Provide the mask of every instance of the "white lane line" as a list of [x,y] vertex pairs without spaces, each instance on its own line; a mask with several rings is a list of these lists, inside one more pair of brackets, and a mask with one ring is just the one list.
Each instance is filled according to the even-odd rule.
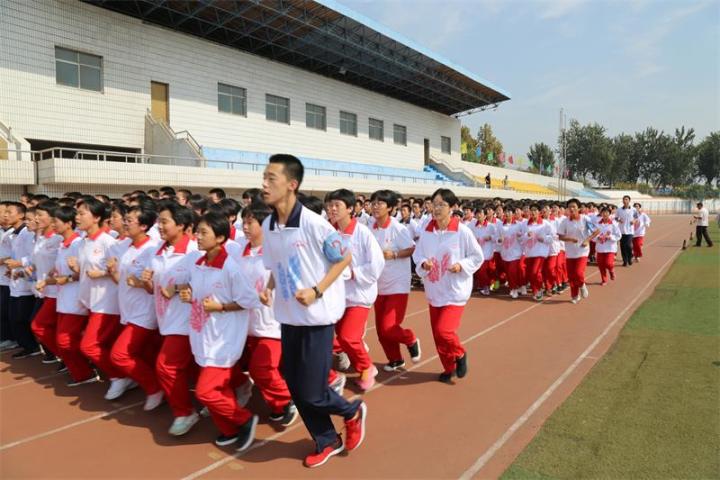
[[517,430],[523,426],[527,421],[564,382],[573,372],[582,361],[607,335],[617,323],[653,283],[655,280],[676,257],[682,251],[678,249],[638,293],[633,299],[614,319],[575,360],[551,386],[541,395],[536,400],[504,433],[486,452],[477,459],[475,463],[462,474],[459,478],[462,480],[469,480],[480,471],[507,442]]
[[140,401],[115,409],[111,411],[95,415],[91,417],[68,424],[64,426],[28,437],[0,446],[0,451],[4,451],[17,446],[21,445],[70,429],[99,419],[106,418],[123,411],[144,404],[144,401]]
[[[256,443],[243,452],[239,452],[221,459],[201,469],[191,473],[180,480],[194,480],[229,463],[254,450],[260,448],[294,430],[304,425],[301,422],[293,426],[266,439]],[[505,319],[466,339],[461,343],[464,345],[488,333],[505,324],[515,318],[541,305],[544,301],[536,303],[521,311],[516,313]],[[392,382],[397,379],[403,379],[405,374],[415,370],[440,357],[437,354],[422,361],[405,371],[394,375],[382,382],[377,383],[373,388],[364,393],[366,395]],[[650,247],[673,232],[671,232],[646,245]],[[586,277],[587,279],[599,274],[599,269],[594,272]],[[361,396],[355,395],[347,399],[351,401]],[[422,311],[412,313],[412,315],[422,313]],[[663,266],[660,271],[665,267]]]

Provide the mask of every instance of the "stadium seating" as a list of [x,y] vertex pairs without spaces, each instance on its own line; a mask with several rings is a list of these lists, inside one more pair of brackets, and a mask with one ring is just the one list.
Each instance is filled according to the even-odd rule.
[[[529,182],[523,182],[512,180],[508,180],[507,188],[503,185],[503,180],[499,179],[491,178],[491,188],[496,189],[504,189],[513,190],[519,192],[543,195],[553,195],[556,193],[551,189],[541,185]],[[482,177],[475,177],[478,182],[484,185],[485,179]]]

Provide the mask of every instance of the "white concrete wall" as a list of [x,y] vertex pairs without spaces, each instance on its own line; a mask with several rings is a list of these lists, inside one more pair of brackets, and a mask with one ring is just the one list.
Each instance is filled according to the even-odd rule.
[[[140,20],[72,0],[2,0],[0,6],[0,121],[12,127],[18,135],[27,138],[137,148],[144,148],[144,114],[150,105],[150,80],[169,83],[170,125],[175,131],[188,130],[202,146],[258,152],[288,152],[307,157],[358,162],[403,168],[421,169],[423,165],[423,138],[430,139],[431,153],[437,157],[460,161],[460,123],[456,119],[301,70],[160,27],[144,24]],[[103,93],[56,85],[54,50],[55,45],[103,56]],[[244,117],[217,112],[217,86],[218,82],[246,88],[248,97],[248,116]],[[291,125],[270,122],[265,119],[265,93],[291,98]],[[305,124],[305,102],[323,105],[327,110],[327,131],[308,129]],[[358,118],[358,138],[339,134],[339,110],[356,113]],[[384,120],[385,142],[368,140],[368,116]],[[393,123],[407,126],[408,146],[393,144]],[[441,154],[440,136],[452,138],[452,155]]]

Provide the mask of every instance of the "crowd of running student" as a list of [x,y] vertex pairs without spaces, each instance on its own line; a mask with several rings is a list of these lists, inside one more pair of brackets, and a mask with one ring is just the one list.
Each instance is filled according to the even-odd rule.
[[[422,282],[428,303],[433,337],[443,368],[438,380],[448,383],[467,374],[467,356],[457,334],[465,304],[475,289],[485,296],[508,289],[513,299],[531,292],[536,301],[570,288],[573,304],[589,296],[584,276],[588,257],[597,261],[603,284],[615,278],[614,257],[620,241],[625,265],[642,257],[642,240],[650,218],[626,196],[621,207],[594,204],[489,200],[461,203],[451,190],[441,188],[428,198],[404,200],[392,190],[378,190],[368,198],[343,189],[330,192],[323,200],[298,194],[304,167],[294,156],[274,155],[263,174],[263,188],[246,191],[240,204],[216,188],[206,197],[183,190],[137,191],[118,199],[69,193],[62,199],[25,195],[20,202],[0,203],[0,293],[2,348],[22,348],[11,357],[19,359],[45,353],[44,363],[59,362],[59,371],[68,370],[70,387],[97,382],[101,374],[110,381],[105,398],[112,401],[138,385],[146,392],[145,410],[153,410],[166,400],[175,416],[168,434],[182,436],[200,420],[191,397],[191,388],[219,430],[217,445],[240,444],[240,451],[251,446],[258,418],[247,407],[254,384],[270,411],[269,420],[287,428],[301,415],[317,446],[304,463],[316,467],[340,451],[356,449],[364,439],[367,407],[363,401],[348,402],[341,396],[347,378],[336,370],[355,369],[360,390],[372,389],[378,372],[363,341],[370,307],[375,309],[376,332],[385,357],[383,369],[390,372],[404,368],[403,345],[413,363],[421,360],[420,341],[413,330],[402,326],[412,282]],[[346,427],[344,442],[331,423],[330,415],[343,415]]]

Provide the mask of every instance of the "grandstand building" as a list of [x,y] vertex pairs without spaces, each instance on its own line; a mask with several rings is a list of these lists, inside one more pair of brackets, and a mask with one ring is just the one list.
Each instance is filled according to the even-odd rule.
[[[552,178],[460,162],[460,123],[455,114],[504,102],[511,96],[500,88],[331,0],[202,0],[3,0],[0,4],[0,181],[2,198],[28,191],[56,195],[71,190],[114,195],[133,189],[164,185],[183,186],[199,191],[220,186],[233,193],[259,185],[264,164],[272,153],[289,152],[301,158],[307,169],[304,189],[320,193],[343,186],[366,192],[388,187],[410,195],[427,194],[440,185],[452,186],[462,197],[504,196],[548,198],[556,195]],[[493,189],[484,190],[483,176],[493,169]],[[509,173],[511,190],[503,190],[499,182]]]

